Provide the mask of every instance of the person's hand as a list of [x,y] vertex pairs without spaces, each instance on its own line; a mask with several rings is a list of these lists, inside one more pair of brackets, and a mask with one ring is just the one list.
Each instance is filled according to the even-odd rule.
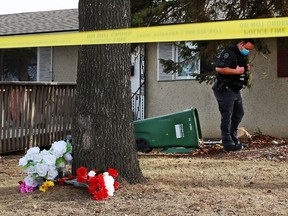
[[250,64],[247,64],[247,71],[250,71],[251,69],[251,68]]
[[235,70],[237,71],[235,71],[237,75],[238,74],[243,74],[245,70],[245,69],[246,68],[242,67],[237,66]]

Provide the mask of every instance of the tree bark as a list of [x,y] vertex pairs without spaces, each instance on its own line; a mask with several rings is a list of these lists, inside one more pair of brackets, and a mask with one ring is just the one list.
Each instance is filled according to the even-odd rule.
[[[110,167],[119,171],[120,179],[124,179],[130,183],[140,183],[146,181],[142,173],[139,164],[135,142],[133,127],[131,97],[130,71],[131,61],[129,44],[106,44],[102,45],[94,45],[80,46],[78,54],[79,58],[78,62],[77,83],[74,111],[72,130],[73,142],[73,173],[80,166],[106,171]],[[126,28],[130,26],[130,0],[79,0],[79,27],[80,31]]]

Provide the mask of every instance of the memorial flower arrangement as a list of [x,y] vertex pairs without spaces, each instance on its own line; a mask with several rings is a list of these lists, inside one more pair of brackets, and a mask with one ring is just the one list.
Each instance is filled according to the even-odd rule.
[[78,187],[86,187],[95,200],[102,200],[111,196],[112,196],[119,185],[116,180],[118,173],[114,168],[110,168],[105,172],[101,172],[95,169],[91,169],[88,173],[88,169],[84,167],[79,167],[76,171],[76,176],[71,176],[60,178],[58,178],[60,173],[64,171],[67,165],[71,164],[72,160],[72,144],[68,141],[57,141],[59,142],[54,142],[49,150],[44,150],[40,151],[40,147],[33,147],[28,150],[24,157],[20,158],[19,165],[23,167],[24,171],[27,175],[24,179],[24,181],[19,181],[19,189],[21,193],[29,193],[34,191],[38,188],[41,192],[46,192],[49,188],[54,187],[56,182],[58,185],[71,184]]
[[100,172],[94,169],[93,169],[88,172],[88,169],[85,167],[81,167],[77,169],[76,174],[77,174],[76,179],[68,181],[65,182],[69,183],[73,183],[71,184],[87,187],[88,191],[92,194],[94,200],[102,200],[109,197],[109,196],[113,196],[114,193],[116,189],[118,189],[119,183],[114,179],[118,176],[118,172],[114,169],[110,168],[105,172]]
[[72,146],[70,142],[61,140],[61,141],[54,142],[49,150],[42,150],[41,152],[39,147],[33,147],[29,149],[24,157],[19,160],[19,165],[23,167],[24,171],[27,175],[24,180],[19,182],[19,186],[20,192],[25,193],[33,192],[37,187],[44,192],[50,187],[54,187],[53,181],[57,176],[65,170],[66,166],[72,162]]
[[62,178],[57,179],[57,183],[60,185],[69,184],[71,184],[77,187],[83,187],[87,188],[88,192],[92,194],[94,200],[102,200],[109,197],[109,196],[113,196],[116,189],[117,190],[119,186],[119,182],[115,180],[118,176],[119,175],[116,169],[110,168],[105,172],[101,172],[94,169],[93,169],[88,172],[88,169],[85,167],[79,167],[76,171],[76,176],[70,176]]

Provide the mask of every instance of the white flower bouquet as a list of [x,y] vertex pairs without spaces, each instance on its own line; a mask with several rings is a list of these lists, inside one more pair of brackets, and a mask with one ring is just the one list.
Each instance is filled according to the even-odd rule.
[[73,158],[71,154],[72,152],[72,144],[68,141],[66,142],[62,140],[60,141],[54,142],[49,150],[42,150],[41,152],[39,147],[33,147],[29,149],[24,157],[19,160],[19,165],[23,167],[25,173],[27,173],[27,177],[25,177],[23,184],[29,188],[33,187],[34,188],[41,186],[45,180],[54,180],[58,176],[59,172],[63,172],[67,165],[71,163]]

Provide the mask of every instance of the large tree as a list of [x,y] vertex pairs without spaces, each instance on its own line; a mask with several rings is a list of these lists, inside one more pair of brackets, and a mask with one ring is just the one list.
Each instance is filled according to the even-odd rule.
[[[126,180],[130,183],[138,183],[146,181],[140,169],[135,143],[133,128],[131,98],[130,71],[131,61],[129,44],[104,44],[102,45],[96,45],[80,46],[78,54],[78,65],[76,94],[74,106],[74,115],[72,120],[73,152],[74,157],[73,164],[73,172],[80,166],[102,170],[106,170],[111,167],[117,169],[122,180]],[[131,23],[130,16],[130,0],[79,0],[79,30],[84,31],[129,28]]]

